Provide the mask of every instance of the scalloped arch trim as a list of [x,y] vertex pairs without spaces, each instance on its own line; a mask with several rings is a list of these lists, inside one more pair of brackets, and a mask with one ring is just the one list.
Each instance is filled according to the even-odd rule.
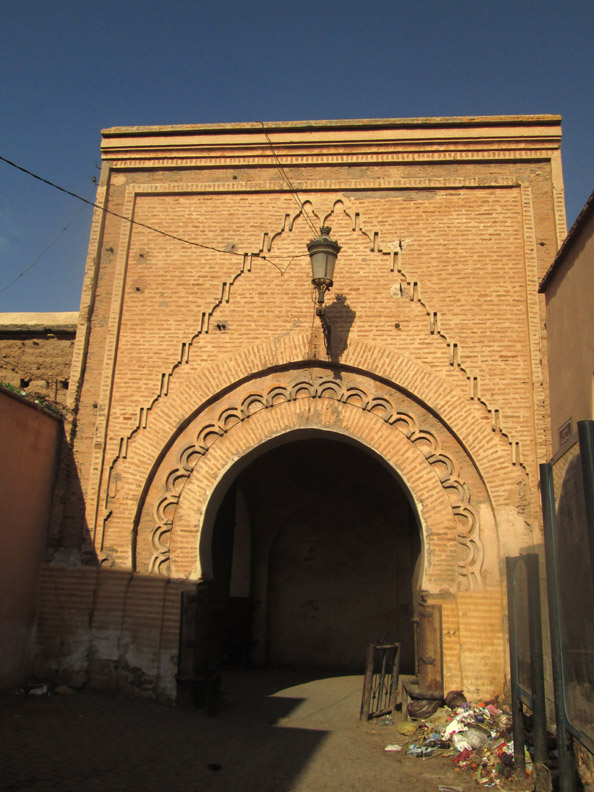
[[465,588],[470,589],[482,587],[481,572],[483,553],[478,516],[471,504],[469,488],[461,478],[455,460],[444,451],[438,437],[429,430],[421,428],[414,413],[400,410],[385,396],[375,396],[361,387],[343,387],[339,381],[326,377],[312,379],[303,378],[290,385],[275,385],[266,390],[252,390],[236,404],[224,407],[215,421],[210,421],[198,427],[193,441],[185,445],[178,454],[178,463],[165,475],[165,493],[156,503],[154,511],[154,525],[150,539],[153,553],[149,564],[149,571],[164,575],[170,575],[170,536],[181,496],[188,480],[218,440],[259,412],[273,409],[280,405],[301,400],[330,400],[359,409],[376,417],[405,437],[421,454],[436,477],[450,504],[456,526],[458,544],[464,549],[465,558],[457,563],[457,572]]

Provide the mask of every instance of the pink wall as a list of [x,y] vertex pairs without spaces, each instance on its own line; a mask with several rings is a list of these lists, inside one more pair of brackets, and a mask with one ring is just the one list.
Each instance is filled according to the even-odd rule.
[[0,690],[8,690],[22,683],[29,672],[33,645],[39,573],[46,543],[46,531],[53,484],[57,448],[61,431],[61,422],[35,406],[0,389]]

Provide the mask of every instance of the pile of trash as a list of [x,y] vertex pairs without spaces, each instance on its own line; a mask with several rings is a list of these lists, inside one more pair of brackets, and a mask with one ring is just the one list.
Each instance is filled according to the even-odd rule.
[[[472,704],[468,702],[461,691],[453,691],[446,697],[444,706],[442,701],[412,700],[408,707],[408,716],[417,720],[402,721],[396,726],[399,732],[412,739],[406,752],[408,756],[424,758],[439,755],[451,756],[457,767],[471,771],[476,781],[487,787],[499,786],[514,775],[514,751],[511,713],[499,705],[497,699]],[[530,755],[526,751],[526,773],[530,775],[532,764]]]

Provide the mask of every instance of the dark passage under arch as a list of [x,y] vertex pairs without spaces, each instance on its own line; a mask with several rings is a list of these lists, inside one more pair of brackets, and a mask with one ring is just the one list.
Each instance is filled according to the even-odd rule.
[[219,507],[211,535],[212,564],[211,599],[225,615],[223,651],[228,661],[255,665],[320,666],[362,670],[367,644],[387,640],[402,642],[402,673],[414,672],[414,594],[420,572],[421,544],[417,519],[404,487],[393,473],[372,454],[334,434],[289,440],[260,454],[235,476]]

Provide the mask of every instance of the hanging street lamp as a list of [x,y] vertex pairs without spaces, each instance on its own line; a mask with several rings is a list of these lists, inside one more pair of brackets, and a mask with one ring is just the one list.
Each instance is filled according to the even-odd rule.
[[337,256],[341,249],[338,243],[330,238],[331,227],[324,226],[320,229],[321,235],[308,243],[307,247],[309,252],[312,269],[312,283],[317,290],[317,305],[316,312],[318,316],[324,316],[324,294],[333,286],[333,277]]
[[330,335],[331,329],[326,319],[325,314],[324,298],[325,294],[333,285],[333,277],[337,256],[341,249],[338,243],[330,238],[331,227],[323,226],[320,230],[320,236],[307,244],[308,251],[310,256],[312,271],[312,283],[317,292],[317,298],[316,313],[320,318],[323,330],[327,355],[330,355]]

